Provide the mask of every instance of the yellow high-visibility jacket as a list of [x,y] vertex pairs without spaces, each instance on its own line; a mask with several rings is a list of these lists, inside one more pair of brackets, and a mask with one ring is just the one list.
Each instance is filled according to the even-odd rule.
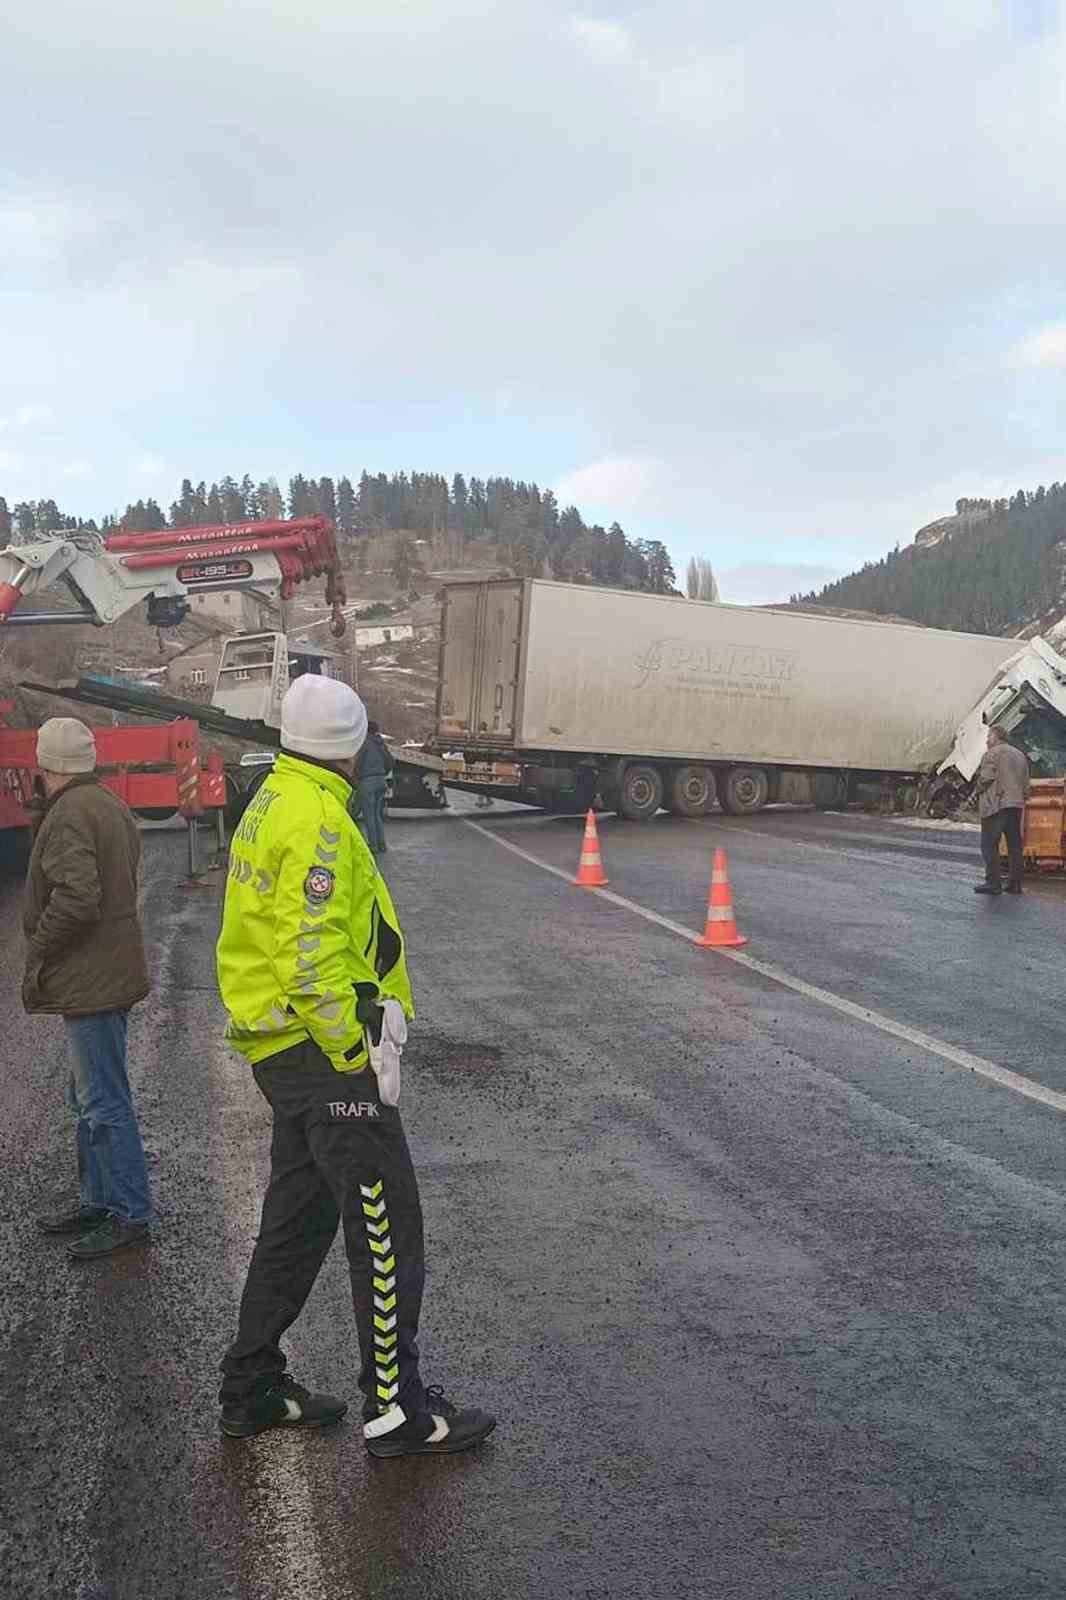
[[251,1062],[259,1062],[310,1037],[341,1072],[361,1070],[368,1062],[362,1026],[356,1014],[358,998],[397,999],[411,1018],[414,1012],[402,937],[389,891],[359,830],[347,811],[352,785],[331,770],[283,753],[245,812],[232,840],[222,928],[216,951],[219,988],[229,1019],[225,1037]]

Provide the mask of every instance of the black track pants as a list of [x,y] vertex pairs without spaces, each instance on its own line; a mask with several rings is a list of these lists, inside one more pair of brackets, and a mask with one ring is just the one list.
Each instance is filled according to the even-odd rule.
[[311,1041],[272,1056],[253,1068],[257,1085],[270,1103],[274,1114],[270,1180],[263,1204],[261,1223],[242,1298],[237,1335],[222,1364],[222,1400],[243,1399],[278,1378],[287,1366],[279,1341],[300,1313],[342,1221],[361,1356],[360,1385],[367,1419],[401,1407],[409,1419],[425,1412],[425,1392],[418,1373],[417,1333],[424,1279],[422,1221],[417,1184],[398,1110],[381,1104],[373,1071],[339,1074]]

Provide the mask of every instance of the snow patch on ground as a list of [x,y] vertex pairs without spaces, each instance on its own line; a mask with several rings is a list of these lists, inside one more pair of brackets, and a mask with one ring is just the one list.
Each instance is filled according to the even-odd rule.
[[913,817],[895,817],[887,819],[898,825],[937,831],[962,831],[973,833],[979,829],[979,822],[952,818],[936,819]]

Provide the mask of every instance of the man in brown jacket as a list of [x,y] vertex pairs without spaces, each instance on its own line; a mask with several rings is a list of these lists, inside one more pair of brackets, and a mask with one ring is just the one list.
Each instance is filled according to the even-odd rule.
[[1022,894],[1023,860],[1022,829],[1025,802],[1029,788],[1029,762],[1022,751],[1006,742],[1006,736],[999,727],[989,727],[986,748],[977,776],[977,789],[982,837],[981,844],[986,873],[985,882],[974,887],[977,894],[998,895],[1002,892],[1000,853],[1000,841],[1005,835],[1009,854],[1009,877],[1007,893]]
[[27,946],[23,1001],[26,1011],[63,1016],[74,1060],[68,1100],[76,1114],[80,1202],[37,1219],[45,1233],[78,1235],[67,1248],[75,1259],[93,1259],[123,1247],[147,1242],[152,1205],[143,1147],[126,1071],[127,1025],[130,1008],[150,991],[136,903],[140,842],[136,823],[124,803],[96,780],[96,745],[89,727],[72,718],[49,719],[38,732],[37,753],[47,797],[28,868],[23,917]]

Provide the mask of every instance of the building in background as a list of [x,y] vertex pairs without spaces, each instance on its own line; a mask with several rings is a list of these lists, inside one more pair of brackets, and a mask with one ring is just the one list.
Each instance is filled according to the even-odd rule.
[[189,594],[190,614],[194,617],[213,618],[237,632],[260,632],[277,630],[281,625],[281,609],[266,596],[254,591],[213,591],[205,593],[193,593]]
[[[164,692],[185,699],[206,703],[212,699],[224,645],[235,636],[227,630],[219,630],[206,637],[188,645],[171,659],[165,670]],[[309,671],[347,681],[349,667],[348,656],[297,640],[289,649],[289,671],[292,678]],[[239,683],[240,665],[234,669],[232,688]],[[274,633],[279,630],[275,627],[256,631]],[[245,674],[251,681],[252,669]]]
[[256,592],[216,591],[189,594],[190,611],[188,621],[196,626],[200,636],[173,656],[166,666],[164,692],[183,698],[205,702],[210,700],[225,639],[235,633],[258,633],[279,631],[281,627],[281,610],[269,598]]
[[357,649],[368,648],[410,640],[414,637],[414,626],[409,623],[385,623],[378,625],[365,624],[355,628],[355,642]]

